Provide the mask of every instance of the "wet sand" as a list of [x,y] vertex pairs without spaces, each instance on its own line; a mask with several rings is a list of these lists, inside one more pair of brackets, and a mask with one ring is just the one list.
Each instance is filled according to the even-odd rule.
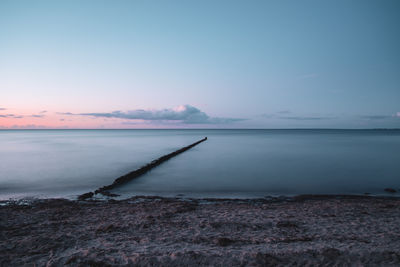
[[214,265],[218,266],[241,265],[251,266],[318,265],[373,265],[396,266],[400,265],[400,199],[390,198],[331,196],[305,196],[292,198],[273,198],[253,200],[198,200],[152,197],[138,197],[121,201],[101,201],[38,200],[26,205],[11,204],[0,207],[0,266],[20,266],[24,265],[49,266],[99,266],[154,265],[175,266]]

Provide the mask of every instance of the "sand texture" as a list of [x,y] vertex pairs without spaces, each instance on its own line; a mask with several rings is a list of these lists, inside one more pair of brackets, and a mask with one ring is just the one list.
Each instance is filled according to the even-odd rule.
[[306,197],[253,200],[185,200],[173,198],[137,197],[123,201],[83,202],[63,200],[45,200],[35,201],[28,205],[18,205],[12,204],[0,207],[0,266],[108,266],[160,266],[189,266],[202,265],[225,266],[302,266],[306,265],[343,266],[363,265],[372,266],[400,266],[400,200],[387,198],[349,197],[337,197]]

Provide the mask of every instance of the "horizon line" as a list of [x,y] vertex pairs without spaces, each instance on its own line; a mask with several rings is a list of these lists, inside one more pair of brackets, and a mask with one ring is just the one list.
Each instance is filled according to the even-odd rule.
[[4,128],[0,130],[0,131],[4,131],[37,130],[76,130],[400,130],[400,128]]

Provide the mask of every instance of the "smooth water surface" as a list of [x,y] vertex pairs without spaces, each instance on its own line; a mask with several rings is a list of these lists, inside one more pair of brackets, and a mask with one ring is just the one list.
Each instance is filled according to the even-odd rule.
[[260,197],[269,195],[324,194],[385,194],[383,189],[388,187],[400,189],[400,131],[396,130],[22,130],[10,131],[0,131],[0,199],[27,197],[64,197],[73,198],[80,194],[111,183],[114,179],[155,159],[207,136],[208,140],[168,161],[141,177],[112,191],[125,197],[136,195],[154,195],[171,196],[182,195],[190,197]]

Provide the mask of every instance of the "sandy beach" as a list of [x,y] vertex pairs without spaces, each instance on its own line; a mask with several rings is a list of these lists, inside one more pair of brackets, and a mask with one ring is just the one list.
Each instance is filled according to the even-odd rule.
[[92,201],[82,202],[59,199],[37,200],[27,205],[8,204],[0,207],[0,266],[61,266],[126,266],[133,265],[146,266],[153,265],[176,266],[212,265],[219,266],[279,266],[288,265],[301,266],[309,264],[336,266],[351,265],[376,265],[395,266],[400,264],[400,199],[388,198],[337,196],[301,196],[292,198],[270,198],[253,200],[191,199],[149,197],[137,197],[121,201]]

